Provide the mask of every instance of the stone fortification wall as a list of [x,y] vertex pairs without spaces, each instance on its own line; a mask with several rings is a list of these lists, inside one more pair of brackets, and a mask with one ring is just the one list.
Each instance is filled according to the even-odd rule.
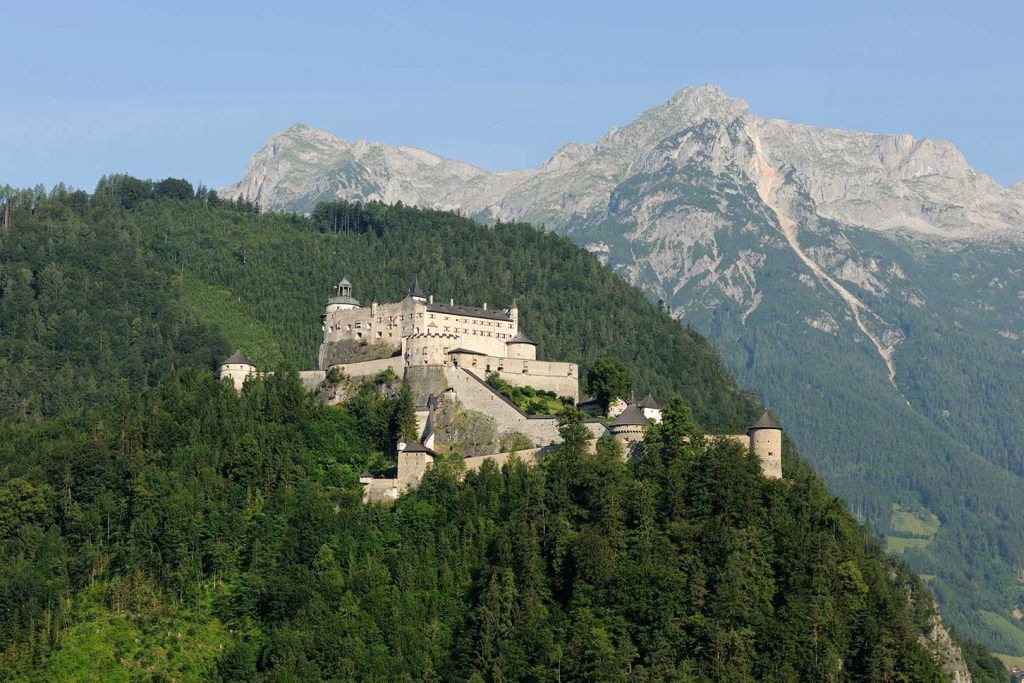
[[337,310],[325,314],[322,321],[325,343],[339,341],[363,341],[397,346],[403,337],[423,331],[423,321],[424,305],[409,298],[397,303],[378,304],[345,310]]
[[459,340],[458,335],[446,333],[425,333],[412,335],[403,339],[402,354],[405,360],[406,367],[411,367],[427,365],[438,366],[446,366],[450,364],[449,351],[457,347]]
[[399,356],[401,349],[401,339],[398,344],[369,342],[357,340],[336,340],[322,343],[319,349],[317,368],[326,370],[335,365],[344,365]]
[[782,446],[782,431],[773,429],[759,429],[746,434],[720,435],[707,435],[708,440],[725,440],[734,442],[746,449],[751,449],[760,461],[762,472],[766,478],[782,478],[781,450]]
[[718,439],[719,440],[732,441],[740,445],[744,448],[750,448],[750,440],[748,435],[744,434],[722,435],[716,435],[710,434],[706,436],[710,440]]
[[513,386],[522,387],[529,386],[535,389],[554,392],[556,395],[570,397],[575,403],[579,398],[578,366],[574,363],[543,361],[499,357],[466,353],[451,353],[452,363],[471,372],[478,377],[485,380],[488,374],[495,372],[504,380]]
[[401,377],[404,369],[404,362],[401,356],[394,356],[394,357],[365,361],[361,362],[340,364],[332,367],[337,367],[344,371],[346,375],[354,379],[359,379],[372,377],[383,371],[390,369],[399,377]]
[[584,426],[591,432],[592,436],[595,440],[604,436],[610,433],[608,427],[601,421],[597,419],[589,419],[584,421]]
[[397,499],[401,491],[400,490],[397,479],[364,477],[359,480],[363,487],[363,498],[364,502],[379,502],[393,500]]
[[[528,449],[517,451],[512,451],[464,458],[466,472],[479,470],[485,462],[491,461],[500,469],[514,454],[527,465],[534,465],[540,462],[549,453],[557,449],[557,446],[548,446],[540,448]],[[588,453],[596,453],[597,438],[589,440],[588,447]]]
[[527,449],[517,451],[468,457],[464,458],[466,472],[479,470],[485,462],[491,461],[500,469],[509,459],[514,452],[525,464],[534,465],[539,461],[539,454],[551,447]]
[[404,378],[412,393],[414,405],[417,410],[426,409],[430,395],[439,396],[450,386],[446,371],[449,369],[438,366],[413,366],[404,369]]
[[308,391],[316,391],[319,387],[326,377],[326,372],[321,370],[312,370],[310,371],[299,371],[298,374],[300,380],[304,388]]
[[449,386],[455,391],[464,408],[484,413],[496,420],[498,432],[521,432],[537,446],[543,446],[559,442],[557,419],[550,416],[527,416],[503,396],[494,390],[478,377],[461,368],[449,367],[441,368]]

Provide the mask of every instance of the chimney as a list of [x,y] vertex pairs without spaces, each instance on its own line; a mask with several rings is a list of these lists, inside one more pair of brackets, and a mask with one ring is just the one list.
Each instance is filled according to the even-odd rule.
[[484,302],[483,305],[483,310],[487,310],[488,306],[487,302]]
[[452,298],[450,298],[449,303],[449,305],[454,306],[454,299]]
[[433,304],[433,296],[431,293],[428,297],[428,303]]

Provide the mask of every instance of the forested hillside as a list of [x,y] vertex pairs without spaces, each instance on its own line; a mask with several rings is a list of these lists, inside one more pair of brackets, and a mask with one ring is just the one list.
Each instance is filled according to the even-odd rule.
[[[925,588],[904,566],[888,557],[787,445],[784,483],[762,479],[756,462],[737,448],[704,444],[697,426],[736,429],[757,412],[703,339],[686,330],[568,241],[519,225],[485,229],[451,214],[376,205],[327,207],[314,221],[223,204],[213,196],[186,198],[180,186],[117,177],[105,181],[96,193],[14,193],[13,223],[0,236],[0,344],[21,354],[3,367],[11,394],[0,430],[0,679],[43,681],[81,678],[257,680],[942,680],[939,666],[917,637],[930,629],[934,608]],[[526,330],[547,357],[587,363],[608,354],[628,362],[639,390],[679,396],[636,460],[626,465],[611,441],[589,455],[574,411],[564,416],[565,445],[538,469],[515,464],[460,477],[458,462],[439,461],[419,489],[390,506],[363,506],[356,475],[387,458],[401,407],[395,388],[368,384],[341,407],[325,407],[306,395],[287,371],[250,385],[240,397],[209,372],[230,347],[242,347],[262,368],[310,367],[319,337],[318,317],[331,283],[347,273],[360,299],[397,299],[414,277],[439,296],[503,307],[516,296]],[[976,680],[1000,680],[983,651],[969,650]],[[72,307],[56,308],[45,284],[53,279]],[[69,385],[45,366],[79,369]],[[73,334],[63,334],[64,316],[77,317]]]

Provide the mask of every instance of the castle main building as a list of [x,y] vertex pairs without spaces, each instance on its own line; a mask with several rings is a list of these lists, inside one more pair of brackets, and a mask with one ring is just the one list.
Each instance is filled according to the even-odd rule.
[[339,365],[351,376],[372,375],[388,366],[401,377],[406,366],[446,366],[461,367],[484,380],[488,374],[496,373],[513,386],[530,386],[578,401],[578,366],[574,363],[539,361],[536,357],[536,344],[520,332],[518,310],[514,302],[509,309],[491,309],[486,302],[481,307],[456,304],[453,299],[441,304],[421,291],[418,282],[413,284],[405,298],[395,303],[372,303],[364,307],[353,296],[352,284],[344,278],[335,288],[335,295],[328,300],[322,319],[323,338],[318,357],[318,366],[322,371]]

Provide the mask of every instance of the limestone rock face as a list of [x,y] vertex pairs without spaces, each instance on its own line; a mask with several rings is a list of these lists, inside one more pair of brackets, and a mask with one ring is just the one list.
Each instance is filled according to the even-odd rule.
[[943,237],[979,237],[1024,230],[1024,190],[1021,185],[1005,188],[987,176],[973,170],[952,143],[897,135],[882,135],[821,128],[756,117],[742,100],[730,98],[715,86],[682,89],[669,101],[646,112],[625,127],[613,129],[594,143],[567,143],[539,168],[495,173],[419,149],[346,139],[300,124],[276,135],[253,157],[242,181],[221,190],[222,196],[258,201],[263,208],[306,211],[324,199],[379,200],[439,209],[458,209],[469,214],[504,220],[527,220],[570,231],[580,222],[615,213],[613,194],[632,179],[665,167],[697,162],[718,173],[732,166],[750,182],[757,173],[751,142],[757,140],[765,164],[785,171],[785,183],[813,201],[819,216],[875,230],[902,230]]
[[972,678],[962,653],[961,649],[953,639],[948,628],[937,613],[930,620],[928,631],[919,637],[919,641],[931,654],[934,660],[941,665],[949,680],[953,683],[972,683]]

